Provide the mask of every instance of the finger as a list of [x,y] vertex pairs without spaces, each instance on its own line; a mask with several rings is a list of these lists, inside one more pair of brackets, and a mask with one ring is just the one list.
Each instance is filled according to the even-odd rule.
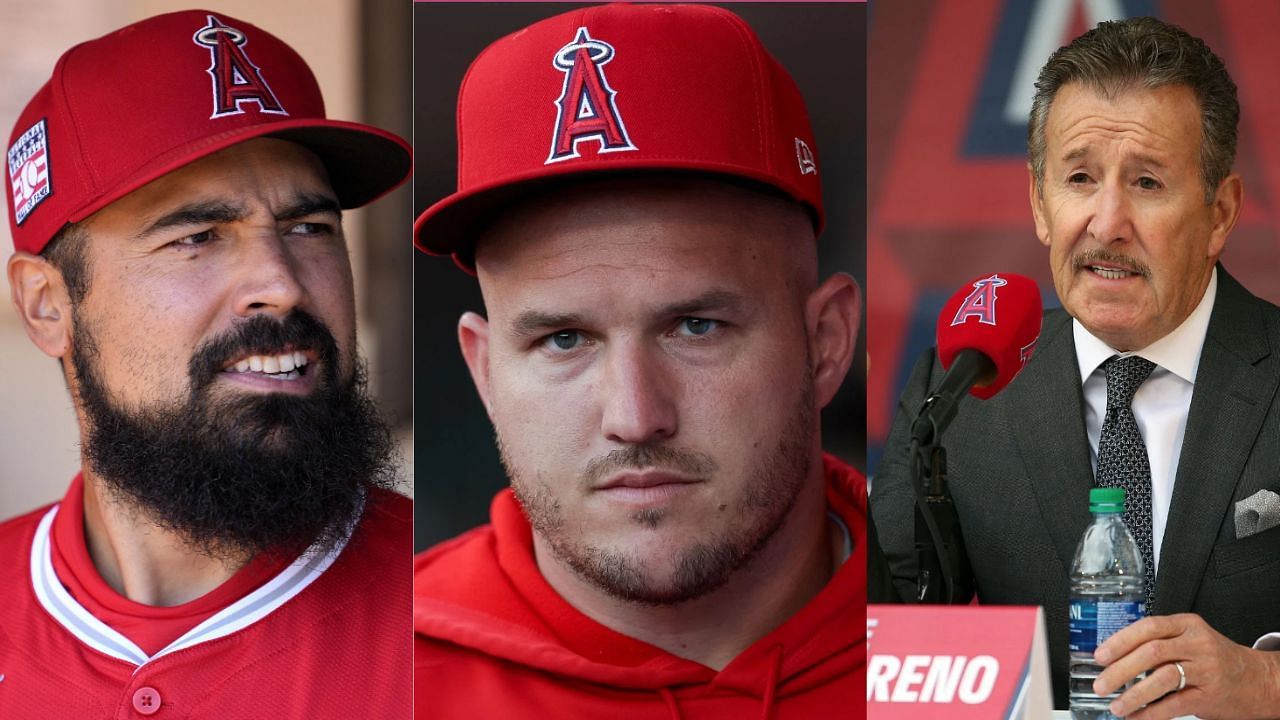
[[1095,652],[1095,659],[1101,664],[1106,665],[1132,652],[1135,648],[1159,638],[1175,637],[1185,631],[1189,615],[1173,615],[1171,616],[1151,616],[1138,621],[1113,634]]
[[1148,704],[1152,703],[1164,695],[1177,689],[1180,680],[1180,676],[1176,668],[1170,663],[1157,668],[1145,678],[1126,691],[1111,704],[1111,709],[1114,714],[1123,716],[1136,711]]
[[1183,691],[1172,693],[1161,700],[1131,714],[1121,716],[1128,720],[1169,720],[1195,714],[1195,707],[1201,693],[1197,690],[1189,687]]
[[1095,692],[1101,695],[1112,693],[1141,674],[1151,672],[1163,665],[1174,661],[1183,660],[1188,656],[1182,653],[1178,647],[1178,641],[1162,638],[1149,641],[1135,648],[1123,656],[1115,660],[1100,673],[1094,684]]

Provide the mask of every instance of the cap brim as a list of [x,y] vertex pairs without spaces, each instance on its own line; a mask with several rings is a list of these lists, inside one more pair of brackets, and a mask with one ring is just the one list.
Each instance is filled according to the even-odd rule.
[[202,158],[239,143],[261,137],[271,137],[292,141],[313,151],[324,165],[340,205],[343,209],[361,207],[386,194],[407,180],[412,170],[412,155],[410,145],[395,134],[364,124],[324,119],[299,119],[260,124],[210,136],[198,143],[188,144],[161,154],[70,215],[69,222],[77,222],[152,181]]
[[821,233],[823,223],[820,213],[803,199],[798,189],[783,186],[777,178],[745,167],[665,159],[601,164],[588,169],[578,169],[559,172],[541,170],[522,177],[510,177],[453,194],[432,205],[417,218],[414,225],[414,245],[419,249],[432,255],[452,255],[456,265],[474,275],[474,245],[479,233],[500,208],[534,192],[559,184],[619,175],[648,173],[697,174],[731,182],[754,185],[774,190],[804,205],[814,219],[815,232]]

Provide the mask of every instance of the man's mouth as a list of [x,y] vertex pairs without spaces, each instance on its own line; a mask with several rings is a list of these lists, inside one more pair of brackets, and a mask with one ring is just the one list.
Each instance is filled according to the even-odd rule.
[[1119,280],[1133,276],[1142,276],[1140,272],[1110,265],[1091,264],[1086,266],[1087,269],[1102,278],[1112,280]]
[[311,359],[306,352],[295,350],[274,354],[257,354],[244,356],[229,363],[223,369],[223,373],[244,373],[255,374],[278,380],[293,380],[305,376]]

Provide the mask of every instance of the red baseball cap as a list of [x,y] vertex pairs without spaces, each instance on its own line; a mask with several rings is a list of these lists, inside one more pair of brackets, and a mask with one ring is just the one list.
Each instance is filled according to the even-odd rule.
[[500,206],[552,180],[609,173],[645,171],[693,171],[766,184],[810,208],[818,232],[824,221],[815,143],[804,101],[792,78],[742,19],[721,8],[695,5],[639,5],[619,4],[577,9],[537,23],[494,42],[472,63],[461,84],[457,111],[458,191],[428,208],[415,222],[415,246],[431,254],[452,254],[461,267],[473,272],[473,246],[479,226]]
[[408,178],[412,163],[409,145],[396,135],[370,126],[327,119],[319,87],[304,60],[283,41],[248,23],[220,13],[192,10],[155,16],[72,48],[60,57],[51,77],[20,114],[8,143],[6,182],[10,226],[16,250],[37,253],[68,223],[77,222],[153,180],[221,149],[253,138],[266,136],[290,140],[308,148],[322,160],[342,207],[360,207],[394,188]]

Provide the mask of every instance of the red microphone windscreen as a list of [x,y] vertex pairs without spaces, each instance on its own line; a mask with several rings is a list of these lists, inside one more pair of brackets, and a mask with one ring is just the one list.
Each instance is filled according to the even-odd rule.
[[949,368],[956,355],[962,350],[969,349],[980,351],[993,361],[996,367],[996,379],[984,386],[976,386],[969,392],[981,399],[988,399],[1009,384],[1031,357],[1041,329],[1042,305],[1039,289],[1032,279],[1017,274],[999,273],[980,277],[967,284],[950,298],[939,315],[937,327],[937,347],[940,360],[944,368]]

